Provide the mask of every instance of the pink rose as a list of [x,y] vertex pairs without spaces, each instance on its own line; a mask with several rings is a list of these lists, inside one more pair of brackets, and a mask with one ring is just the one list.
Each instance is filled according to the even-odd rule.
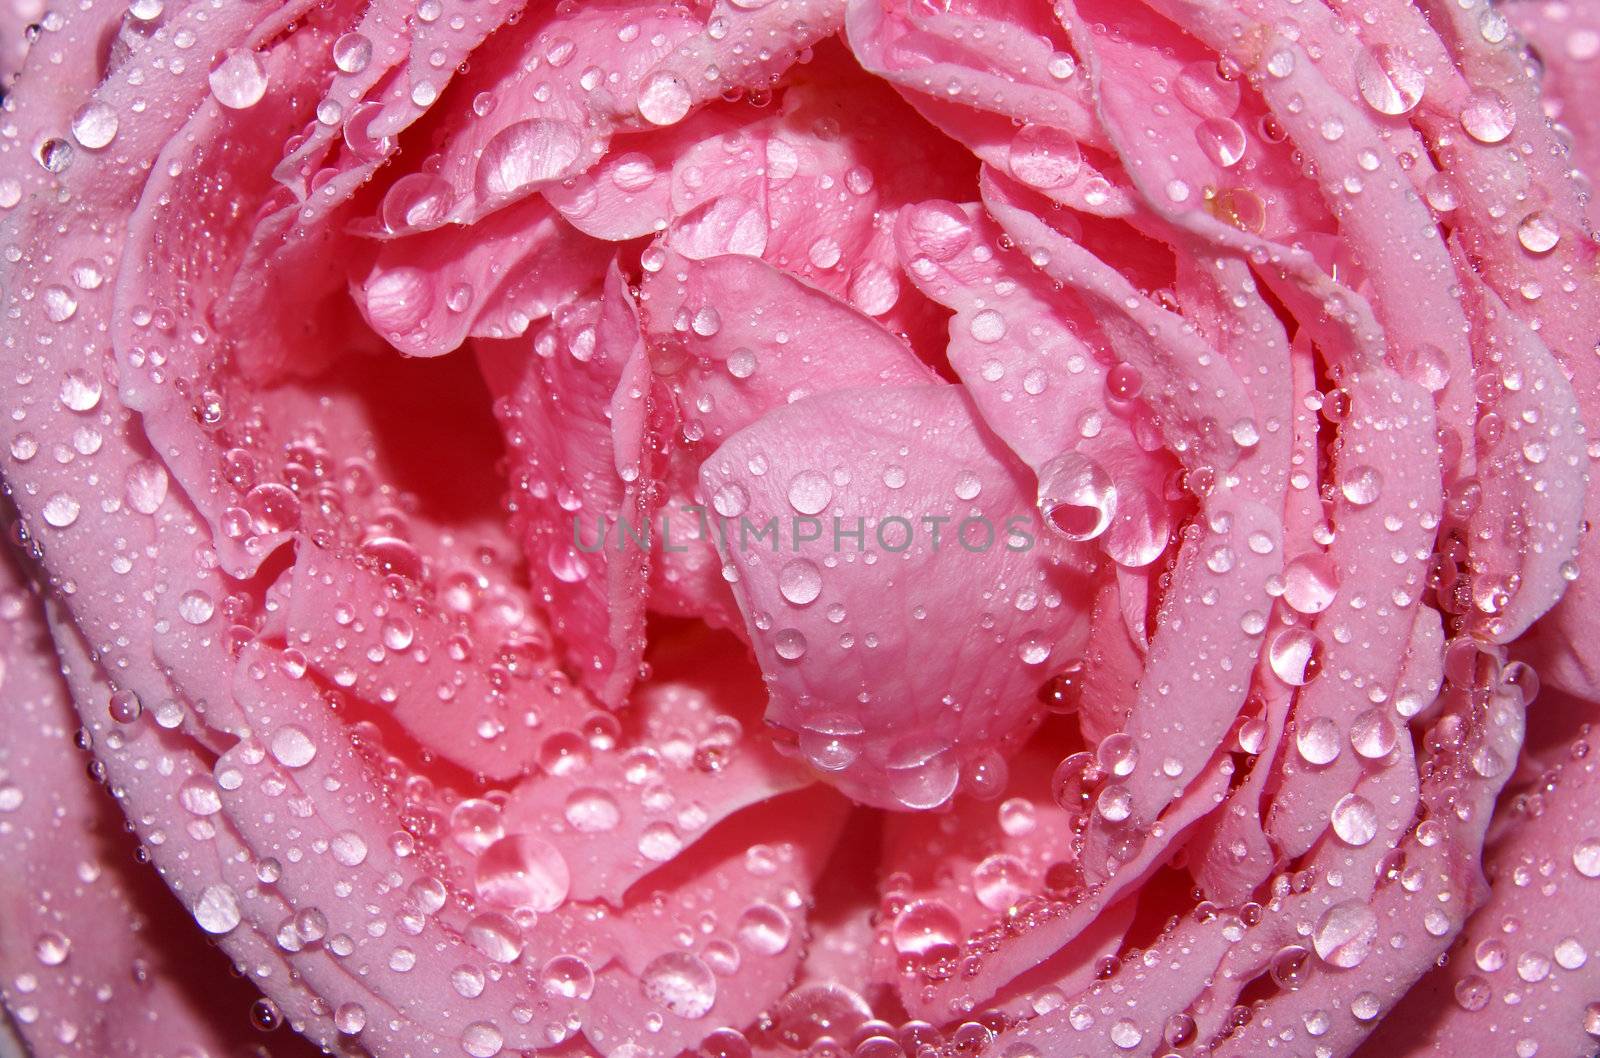
[[15,553],[1,562],[0,990],[23,1047],[36,1056],[287,1054],[773,1058],[1103,1058],[1130,1056],[1573,1058],[1600,1048],[1600,782],[1587,740],[1600,688],[1587,423],[1600,422],[1600,290],[1584,167],[1600,161],[1600,110],[1590,102],[1600,8],[1539,0],[689,0],[141,1],[34,8],[24,0],[1,17],[0,280],[5,488]]

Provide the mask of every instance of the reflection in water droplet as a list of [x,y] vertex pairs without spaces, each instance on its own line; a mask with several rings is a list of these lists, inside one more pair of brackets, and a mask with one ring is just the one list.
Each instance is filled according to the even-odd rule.
[[1116,513],[1118,493],[1107,472],[1096,462],[1075,452],[1068,452],[1054,458],[1040,468],[1037,504],[1048,526],[1070,540],[1085,541],[1094,539],[1106,531]]

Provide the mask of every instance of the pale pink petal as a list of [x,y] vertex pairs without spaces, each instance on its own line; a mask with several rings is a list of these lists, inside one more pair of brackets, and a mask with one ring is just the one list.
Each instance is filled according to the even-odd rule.
[[499,404],[514,467],[511,506],[534,584],[552,604],[552,631],[568,652],[582,682],[609,703],[618,703],[634,680],[644,642],[644,606],[650,551],[646,545],[655,511],[650,483],[656,475],[651,374],[636,308],[618,268],[613,264],[601,292],[566,305],[522,347],[521,373]]
[[[767,717],[797,740],[799,753],[858,799],[891,806],[927,808],[943,803],[981,760],[1004,754],[1033,725],[1033,693],[1048,672],[1046,661],[1063,664],[1080,654],[1088,622],[1080,601],[1091,562],[1080,548],[1053,540],[1032,509],[1033,486],[1022,467],[981,431],[960,387],[853,389],[817,396],[774,410],[721,446],[701,470],[703,488],[719,511],[719,548],[738,574],[735,588],[772,693]],[[769,529],[785,539],[755,544],[751,534]],[[958,643],[941,633],[947,627],[965,629]]]
[[543,199],[533,198],[509,207],[471,225],[448,225],[383,243],[371,265],[352,275],[352,296],[372,330],[406,355],[429,356],[452,352],[469,336],[508,338],[522,335],[533,323],[550,315],[561,303],[599,282],[612,249],[568,227]]

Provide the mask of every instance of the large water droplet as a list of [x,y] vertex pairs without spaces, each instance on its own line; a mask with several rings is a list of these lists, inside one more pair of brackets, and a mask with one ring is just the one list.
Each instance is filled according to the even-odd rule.
[[515,195],[529,187],[562,177],[577,159],[582,149],[582,138],[577,128],[567,122],[544,119],[529,119],[506,126],[484,146],[476,172],[476,183],[480,195],[492,198]]
[[1047,525],[1069,540],[1085,541],[1094,539],[1106,531],[1116,513],[1117,491],[1110,477],[1098,463],[1076,452],[1068,452],[1054,458],[1040,468],[1037,504]]
[[646,1000],[681,1018],[698,1019],[708,1013],[714,1004],[717,992],[716,980],[709,968],[699,957],[683,952],[671,952],[655,957],[640,974],[640,988]]
[[103,148],[113,142],[119,127],[119,119],[115,110],[104,102],[91,101],[79,109],[73,117],[70,127],[74,137],[81,146],[93,150]]
[[1065,132],[1047,125],[1026,124],[1013,136],[1008,155],[1008,166],[1013,176],[1022,183],[1035,188],[1045,189],[1065,187],[1077,177],[1083,161],[1077,140]]
[[1288,686],[1302,686],[1312,681],[1319,675],[1321,667],[1322,644],[1320,639],[1311,629],[1298,625],[1280,630],[1272,639],[1269,646],[1269,662],[1275,675]]
[[818,567],[807,559],[795,559],[786,563],[780,572],[779,581],[780,591],[786,600],[794,605],[801,606],[811,603],[819,596],[822,588],[822,578]]
[[1381,114],[1396,116],[1410,112],[1421,100],[1425,87],[1425,78],[1421,69],[1409,56],[1395,48],[1383,46],[1371,52],[1363,50],[1357,52],[1355,71],[1358,87],[1364,100],[1374,110]]
[[804,515],[816,515],[825,510],[833,497],[833,488],[827,477],[817,470],[806,470],[795,475],[790,482],[788,492],[789,501],[796,511]]
[[1354,506],[1361,507],[1368,506],[1377,500],[1380,494],[1382,485],[1382,477],[1379,471],[1370,466],[1359,466],[1350,470],[1341,481],[1341,491],[1345,499]]
[[1530,253],[1540,255],[1548,253],[1556,247],[1560,239],[1560,231],[1557,219],[1551,211],[1539,210],[1528,214],[1519,223],[1517,231],[1519,243]]
[[567,862],[559,850],[543,839],[525,834],[514,834],[498,840],[485,851],[476,868],[475,885],[478,896],[489,904],[510,909],[526,909],[541,913],[553,911],[566,901],[570,885],[570,874]]
[[1474,94],[1460,112],[1460,121],[1465,131],[1477,142],[1492,145],[1505,141],[1514,129],[1516,119],[1514,110],[1498,93],[1488,90]]
[[1313,553],[1298,557],[1288,563],[1284,572],[1284,600],[1296,611],[1303,614],[1315,614],[1326,610],[1336,596],[1338,588],[1338,573],[1333,561],[1323,553]]
[[1356,847],[1365,846],[1376,837],[1378,821],[1376,809],[1371,802],[1357,794],[1351,793],[1343,796],[1334,806],[1331,812],[1331,823],[1336,836],[1346,844]]
[[1318,717],[1299,724],[1296,731],[1296,748],[1302,758],[1308,763],[1318,766],[1329,764],[1338,757],[1340,750],[1340,731],[1336,722],[1326,717]]
[[741,914],[735,929],[735,934],[742,945],[749,951],[764,955],[777,955],[784,951],[791,941],[793,926],[787,914],[776,906],[765,902],[756,902],[749,907]]
[[660,126],[672,125],[682,120],[687,114],[692,104],[692,96],[684,80],[674,73],[663,71],[651,76],[640,89],[637,104],[640,115],[652,124]]
[[890,932],[891,943],[899,954],[920,957],[926,956],[931,952],[956,946],[962,937],[960,920],[949,906],[938,900],[918,900],[907,906],[896,918]]
[[1376,914],[1365,902],[1351,900],[1332,906],[1322,915],[1313,932],[1313,944],[1318,957],[1335,967],[1350,968],[1360,965],[1372,950],[1377,936],[1379,923]]
[[1209,118],[1196,127],[1195,134],[1199,146],[1206,157],[1219,167],[1227,168],[1235,165],[1243,158],[1247,144],[1245,132],[1239,124],[1230,118]]
[[252,50],[239,50],[230,54],[210,72],[208,80],[213,95],[222,106],[230,109],[241,110],[253,107],[264,97],[268,86],[267,73],[259,57]]
[[285,725],[274,732],[271,738],[270,747],[273,757],[286,768],[298,768],[306,766],[315,758],[317,751],[315,744],[303,730],[293,725]]
[[941,201],[931,201],[910,208],[908,220],[909,233],[920,252],[935,261],[948,261],[957,256],[970,242],[972,235],[971,223],[965,211],[957,204]]
[[241,923],[241,914],[237,897],[233,889],[224,884],[215,884],[204,889],[199,900],[195,905],[193,914],[198,924],[207,932],[216,935],[228,934]]

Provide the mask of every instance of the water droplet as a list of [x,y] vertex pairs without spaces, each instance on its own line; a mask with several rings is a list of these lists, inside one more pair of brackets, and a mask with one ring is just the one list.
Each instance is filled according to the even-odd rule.
[[1356,847],[1365,846],[1376,837],[1378,821],[1376,810],[1371,802],[1357,794],[1349,793],[1340,798],[1331,811],[1331,823],[1336,836],[1346,844]]
[[335,1010],[334,1017],[335,1026],[340,1033],[349,1036],[357,1035],[363,1031],[367,1022],[367,1015],[365,1009],[360,1004],[352,1003],[343,1003]]
[[1465,1011],[1474,1012],[1484,1008],[1492,996],[1492,988],[1485,979],[1475,974],[1467,974],[1455,984],[1454,993],[1457,1004]]
[[1560,239],[1560,231],[1556,217],[1549,211],[1539,210],[1529,214],[1520,221],[1517,231],[1520,244],[1529,252],[1538,255],[1546,254],[1555,248]]
[[565,175],[582,151],[583,142],[579,130],[568,122],[537,118],[517,122],[501,130],[483,147],[476,171],[476,183],[480,195],[491,198],[513,196],[535,185],[551,181]]
[[909,233],[920,252],[935,261],[948,261],[957,256],[971,241],[972,225],[965,211],[953,202],[931,201],[911,208],[908,220]]
[[333,44],[332,55],[337,69],[346,74],[356,74],[361,72],[368,66],[373,56],[373,45],[369,38],[358,32],[348,32],[339,37]]
[[54,323],[62,323],[72,318],[77,312],[78,302],[74,294],[64,286],[51,285],[44,288],[42,295],[42,302],[46,316]]
[[1078,142],[1065,132],[1047,125],[1026,124],[1013,136],[1008,155],[1008,166],[1013,176],[1023,184],[1040,189],[1060,188],[1071,184],[1081,170],[1082,158]]
[[1363,98],[1371,108],[1381,114],[1396,116],[1408,113],[1420,102],[1425,90],[1425,77],[1420,67],[1403,52],[1383,45],[1374,51],[1359,50],[1356,54],[1355,71],[1358,87]]
[[795,510],[804,515],[816,515],[825,510],[833,497],[833,488],[828,478],[817,470],[807,470],[796,474],[789,484],[788,499]]
[[264,96],[268,87],[268,77],[262,62],[255,52],[247,49],[233,52],[224,58],[209,74],[209,84],[213,95],[223,107],[236,110],[248,109],[256,105]]
[[787,948],[792,938],[793,926],[787,914],[770,903],[756,902],[749,907],[741,914],[735,929],[735,934],[742,945],[751,952],[770,956],[779,954]]
[[185,810],[196,816],[203,817],[214,815],[222,810],[222,802],[219,789],[214,781],[208,776],[196,775],[185,781],[179,792],[179,800]]
[[938,900],[919,900],[910,904],[896,917],[890,932],[891,943],[899,954],[923,958],[933,952],[956,946],[962,935],[960,920],[949,906]]
[[60,529],[68,528],[76,522],[80,512],[80,504],[74,497],[65,493],[56,493],[49,498],[44,505],[41,512],[44,520],[48,525]]
[[992,309],[986,309],[974,315],[969,323],[969,332],[974,339],[985,344],[998,342],[1005,336],[1007,327],[1005,319],[999,312]]
[[611,795],[600,789],[591,787],[574,790],[567,798],[564,809],[564,817],[575,830],[585,833],[600,833],[612,831],[620,821],[621,813],[616,801]]
[[1217,166],[1225,168],[1232,167],[1242,159],[1247,145],[1246,135],[1243,128],[1231,118],[1208,118],[1195,128],[1196,139],[1203,153]]
[[74,137],[81,146],[93,150],[104,148],[112,142],[118,131],[119,119],[115,110],[103,102],[91,101],[79,109],[72,119],[70,127]]
[[1398,738],[1397,727],[1382,707],[1365,711],[1356,717],[1351,726],[1350,741],[1357,754],[1366,759],[1375,760],[1387,757],[1395,748]]
[[592,996],[595,986],[595,974],[586,960],[574,955],[559,955],[547,961],[540,973],[540,983],[546,994],[552,997],[586,1001]]
[[342,831],[329,842],[329,850],[336,862],[346,867],[356,867],[365,862],[368,854],[368,848],[364,839],[353,831]]
[[125,482],[125,497],[129,507],[138,513],[147,515],[154,514],[165,500],[167,494],[169,481],[167,473],[160,464],[149,460],[139,460],[128,469]]
[[1078,541],[1092,540],[1104,533],[1116,515],[1117,491],[1108,474],[1098,463],[1075,452],[1067,452],[1049,461],[1039,470],[1038,507],[1048,525],[1067,539]]
[[1332,560],[1322,553],[1313,553],[1298,557],[1287,564],[1284,573],[1284,600],[1297,612],[1310,615],[1322,612],[1330,606],[1338,591],[1338,579],[1337,570]]
[[504,1041],[503,1033],[493,1024],[485,1021],[470,1023],[463,1032],[461,1044],[464,1052],[472,1058],[494,1058],[502,1052]]
[[524,948],[524,938],[516,923],[506,916],[497,912],[486,912],[478,915],[468,922],[463,934],[468,944],[481,954],[497,963],[508,964],[514,962],[520,957]]
[[1583,876],[1589,878],[1600,878],[1600,838],[1591,837],[1579,842],[1573,849],[1572,860],[1575,869]]
[[241,915],[236,893],[226,884],[215,884],[204,889],[193,911],[196,921],[206,932],[216,935],[227,934],[241,923]]
[[697,1019],[706,1015],[715,1003],[717,988],[715,978],[709,968],[699,957],[683,952],[671,952],[655,957],[640,974],[640,988],[646,1000],[663,1008],[669,1013],[685,1019]]
[[646,859],[660,863],[673,859],[683,849],[683,839],[671,824],[664,822],[657,822],[646,827],[639,837],[637,846],[640,852]]
[[285,725],[274,732],[271,739],[270,747],[272,755],[279,763],[288,768],[299,768],[308,765],[316,756],[316,747],[308,735],[300,728],[292,725]]
[[1340,731],[1336,721],[1322,716],[1298,725],[1296,732],[1296,747],[1301,757],[1308,763],[1318,766],[1329,764],[1338,757],[1340,750]]
[[972,877],[974,894],[983,906],[993,911],[1003,911],[1015,904],[1028,893],[1029,874],[1027,866],[1019,859],[1008,854],[1000,853],[986,858],[973,869]]
[[553,911],[566,901],[570,885],[570,875],[567,862],[559,850],[545,840],[530,835],[514,834],[497,841],[485,851],[476,868],[475,886],[478,896],[489,904],[510,909],[527,909],[540,913]]
[[795,559],[786,563],[781,570],[779,580],[780,591],[785,599],[792,604],[802,606],[813,602],[820,594],[822,587],[821,573],[815,564],[805,559]]
[[1305,686],[1320,674],[1323,645],[1319,637],[1311,629],[1298,625],[1282,629],[1274,635],[1269,645],[1269,662],[1275,675],[1288,686]]
[[653,125],[666,126],[675,124],[683,119],[688,113],[693,101],[689,89],[681,77],[668,71],[662,71],[651,76],[640,89],[637,104],[640,115]]
[[1460,121],[1465,131],[1476,141],[1489,145],[1501,143],[1509,137],[1515,126],[1515,111],[1498,93],[1489,90],[1475,93],[1461,110]]
[[1133,1021],[1125,1019],[1120,1019],[1112,1025],[1109,1035],[1111,1042],[1118,1048],[1122,1050],[1131,1050],[1139,1046],[1143,1039],[1143,1033]]
[[1312,938],[1315,951],[1322,960],[1335,967],[1348,968],[1359,966],[1372,950],[1378,931],[1378,920],[1376,914],[1365,902],[1353,900],[1334,905],[1323,914],[1314,929]]
[[1368,506],[1377,500],[1381,492],[1382,476],[1375,468],[1368,466],[1360,466],[1352,469],[1341,481],[1341,491],[1346,500],[1354,506],[1361,507]]

